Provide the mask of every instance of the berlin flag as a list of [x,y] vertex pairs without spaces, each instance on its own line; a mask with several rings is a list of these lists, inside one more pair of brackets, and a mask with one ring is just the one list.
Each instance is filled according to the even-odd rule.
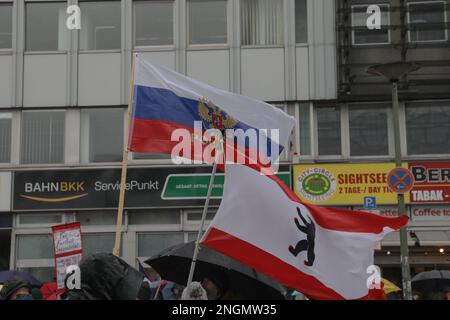
[[373,251],[378,242],[388,233],[399,229],[407,224],[408,218],[404,216],[397,218],[389,218],[369,213],[320,207],[302,203],[294,193],[274,175],[263,175],[250,167],[234,164],[227,164],[225,170],[225,181],[223,198],[219,209],[202,241],[204,245],[242,262],[275,279],[286,286],[301,292],[314,299],[372,299],[379,290],[369,290],[368,279],[368,267],[373,265]]
[[[216,88],[163,67],[152,64],[138,53],[135,58],[135,64],[129,150],[136,152],[150,152],[170,154],[196,160],[203,155],[202,144],[199,151],[194,145],[205,130],[214,129],[245,133],[251,132],[255,134],[256,139],[251,139],[253,143],[242,134],[242,139],[233,139],[232,153],[243,154],[244,158],[250,154],[263,159],[264,164],[268,165],[278,159],[279,155],[285,147],[296,120],[278,108],[264,102]],[[188,152],[176,148],[182,137],[174,138],[173,133],[178,129],[188,133],[194,138]],[[278,134],[274,139],[270,134],[273,130],[277,130]],[[195,122],[201,127],[196,131]],[[258,159],[253,159],[255,163],[259,163]],[[227,152],[229,146],[225,145]]]

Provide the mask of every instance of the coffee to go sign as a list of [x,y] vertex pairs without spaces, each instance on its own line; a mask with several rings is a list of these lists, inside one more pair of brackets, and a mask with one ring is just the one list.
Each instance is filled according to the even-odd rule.
[[[397,194],[392,191],[388,184],[389,173],[395,168],[395,163],[363,163],[361,164],[303,164],[294,166],[294,190],[303,202],[321,205],[352,205],[363,206],[365,197],[371,197],[375,199],[377,205],[397,204]],[[423,203],[450,203],[450,162],[411,162],[402,164],[402,168],[408,169],[414,180],[413,188],[404,194],[406,203]]]

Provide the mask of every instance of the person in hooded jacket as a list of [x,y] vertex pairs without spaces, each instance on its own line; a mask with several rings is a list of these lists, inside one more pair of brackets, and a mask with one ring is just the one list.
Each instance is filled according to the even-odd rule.
[[81,289],[69,290],[66,288],[67,291],[65,299],[69,300],[137,300],[139,291],[143,282],[143,275],[121,259],[109,253],[98,253],[89,256],[83,259],[80,264],[81,285]]
[[27,281],[17,278],[12,278],[5,281],[4,285],[0,293],[0,300],[34,300],[34,299],[31,293],[32,289],[31,285]]

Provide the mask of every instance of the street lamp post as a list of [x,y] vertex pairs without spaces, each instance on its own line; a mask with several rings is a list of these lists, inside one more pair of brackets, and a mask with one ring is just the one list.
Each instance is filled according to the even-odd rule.
[[[368,69],[368,73],[371,74],[386,77],[392,84],[392,94],[393,116],[394,139],[396,167],[402,167],[402,161],[400,135],[399,106],[398,97],[398,82],[401,77],[406,74],[417,70],[420,68],[417,64],[405,62],[396,62],[394,63],[382,64],[373,66]],[[400,229],[400,249],[402,273],[403,297],[406,300],[412,300],[411,278],[408,257],[407,227],[406,226]],[[397,195],[398,205],[398,216],[407,215],[403,192]]]

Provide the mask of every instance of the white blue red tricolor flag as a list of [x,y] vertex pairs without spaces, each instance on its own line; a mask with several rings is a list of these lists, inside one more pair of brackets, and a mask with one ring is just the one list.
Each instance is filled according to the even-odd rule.
[[203,244],[241,262],[314,299],[371,299],[380,297],[380,289],[370,288],[368,268],[374,264],[374,249],[386,234],[407,225],[408,217],[389,218],[369,213],[321,207],[302,203],[292,190],[274,175],[262,175],[251,167],[237,164],[226,164],[224,192],[220,207],[208,230],[202,240]]
[[[201,122],[201,130],[214,129],[224,130],[228,129],[245,131],[253,128],[258,134],[259,141],[266,137],[267,143],[249,144],[248,139],[237,141],[237,148],[248,151],[252,148],[258,148],[257,153],[272,161],[276,159],[285,147],[295,123],[294,118],[277,108],[264,102],[218,89],[185,76],[163,67],[154,65],[137,53],[135,59],[134,86],[130,132],[129,150],[136,152],[150,152],[172,154],[179,141],[172,139],[173,132],[177,129],[185,129],[195,136],[194,121]],[[279,129],[278,141],[274,141],[264,130]],[[197,156],[194,151],[191,155],[177,154],[177,156],[193,158]]]

